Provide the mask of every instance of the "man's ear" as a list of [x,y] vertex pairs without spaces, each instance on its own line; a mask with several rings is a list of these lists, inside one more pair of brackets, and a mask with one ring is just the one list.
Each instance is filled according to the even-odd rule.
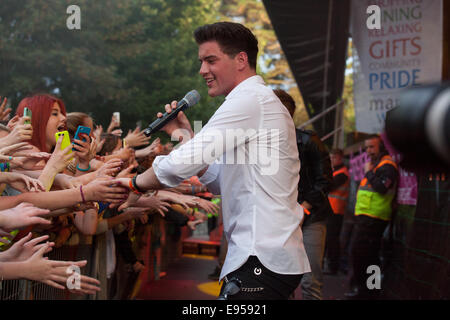
[[235,56],[235,60],[237,61],[238,65],[238,70],[241,71],[245,69],[245,68],[249,66],[248,57],[247,53],[242,51]]

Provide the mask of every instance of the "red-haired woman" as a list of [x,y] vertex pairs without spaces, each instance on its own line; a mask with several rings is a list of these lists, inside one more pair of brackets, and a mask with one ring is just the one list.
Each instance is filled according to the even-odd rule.
[[[45,187],[48,192],[51,189],[53,182],[59,173],[65,169],[74,155],[70,153],[72,146],[69,146],[62,151],[60,145],[62,141],[55,141],[55,135],[56,133],[67,129],[66,120],[66,110],[63,100],[48,94],[38,94],[23,99],[17,108],[16,115],[22,117],[25,107],[31,110],[32,114],[31,121],[33,132],[32,138],[29,142],[39,151],[48,152],[53,152],[50,158],[39,176],[39,179]],[[95,232],[97,221],[97,213],[94,208],[85,212],[78,211],[75,220],[75,224],[79,227],[81,232],[91,234]],[[87,184],[90,181],[76,182],[72,179],[67,187]],[[67,227],[67,222],[62,223]],[[78,157],[77,151],[74,156]],[[61,221],[65,219],[57,219]]]
[[33,135],[30,143],[41,151],[46,152],[52,152],[53,147],[56,145],[55,136],[55,132],[66,130],[66,109],[62,100],[48,94],[38,94],[33,96],[24,98],[19,104],[16,113],[18,116],[22,117],[25,106],[32,111],[32,119]]

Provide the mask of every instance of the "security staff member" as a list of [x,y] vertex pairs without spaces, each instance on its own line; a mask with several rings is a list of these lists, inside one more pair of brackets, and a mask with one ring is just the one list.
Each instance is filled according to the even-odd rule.
[[376,298],[378,291],[374,289],[369,290],[366,283],[368,275],[366,272],[369,265],[373,265],[380,266],[379,255],[382,235],[391,218],[392,212],[391,206],[395,196],[398,176],[398,170],[397,165],[389,155],[381,139],[377,134],[368,138],[365,142],[366,151],[371,160],[365,164],[365,175],[361,182],[357,192],[355,211],[356,221],[355,230],[355,234],[352,240],[351,253],[353,272],[352,279],[356,285],[351,292],[346,294],[347,298],[358,299]]
[[336,274],[339,269],[340,253],[340,249],[339,238],[344,216],[346,210],[349,193],[349,185],[350,183],[349,172],[343,161],[343,151],[340,149],[333,149],[330,153],[330,158],[333,171],[333,179],[328,196],[328,198],[334,214],[330,216],[327,223],[326,260],[328,265],[324,272],[326,274]]

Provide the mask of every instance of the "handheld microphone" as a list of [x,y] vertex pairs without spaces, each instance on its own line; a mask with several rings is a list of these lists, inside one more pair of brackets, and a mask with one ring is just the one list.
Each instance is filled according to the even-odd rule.
[[147,137],[156,132],[177,116],[179,112],[188,108],[198,103],[200,99],[200,94],[195,90],[191,90],[193,91],[188,92],[182,100],[177,103],[177,107],[170,113],[165,112],[162,117],[157,119],[150,124],[147,129],[144,130],[144,133]]

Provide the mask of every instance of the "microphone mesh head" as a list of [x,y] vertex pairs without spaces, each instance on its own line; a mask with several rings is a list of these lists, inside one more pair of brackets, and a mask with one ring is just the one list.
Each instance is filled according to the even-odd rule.
[[194,105],[198,103],[200,99],[201,98],[199,93],[195,90],[191,90],[193,91],[188,92],[183,99],[186,101],[189,107]]

